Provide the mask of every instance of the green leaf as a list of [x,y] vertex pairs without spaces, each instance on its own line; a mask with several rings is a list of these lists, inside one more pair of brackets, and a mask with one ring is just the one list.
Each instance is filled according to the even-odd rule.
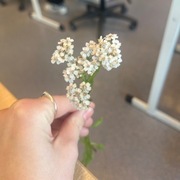
[[100,150],[104,149],[104,145],[102,144],[100,144],[92,142],[91,141],[89,136],[87,136],[81,139],[81,143],[83,143],[84,147],[83,156],[81,161],[84,166],[86,166],[93,160],[94,156],[95,153],[99,150]]
[[103,123],[103,118],[102,117],[100,118],[94,122],[92,126],[93,128],[97,128],[99,126]]
[[92,142],[93,147],[97,150],[103,150],[105,146],[103,144],[93,143]]

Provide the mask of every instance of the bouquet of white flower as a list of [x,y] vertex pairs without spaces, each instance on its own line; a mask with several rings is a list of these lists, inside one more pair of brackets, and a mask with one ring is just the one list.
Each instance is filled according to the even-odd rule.
[[[121,52],[120,48],[121,44],[118,39],[118,36],[115,34],[110,34],[102,38],[102,35],[98,40],[98,42],[91,41],[85,45],[77,58],[73,56],[74,49],[74,45],[72,44],[74,40],[70,38],[62,39],[58,42],[58,46],[52,56],[51,61],[54,65],[55,62],[56,64],[67,63],[67,68],[63,72],[64,80],[70,84],[66,87],[67,92],[67,96],[70,100],[75,106],[79,110],[83,110],[88,108],[90,104],[91,98],[90,94],[93,85],[94,79],[96,75],[100,69],[100,67],[104,67],[108,71],[112,70],[111,69],[119,67],[122,61],[121,56]],[[84,143],[85,149],[82,163],[83,162],[86,165],[92,160],[93,154],[97,149],[101,149],[102,145],[91,142],[89,136],[84,138],[82,142]],[[98,126],[103,119],[99,119],[99,121],[95,122],[94,127]],[[78,85],[76,79],[81,80]]]

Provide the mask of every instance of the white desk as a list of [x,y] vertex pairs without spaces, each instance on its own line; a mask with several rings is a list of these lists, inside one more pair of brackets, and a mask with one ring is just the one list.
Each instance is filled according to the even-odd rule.
[[180,0],[173,0],[171,6],[166,26],[162,43],[157,63],[151,88],[149,98],[147,103],[137,98],[130,95],[127,95],[126,100],[134,106],[152,116],[156,118],[162,122],[174,128],[179,131],[180,131],[180,121],[157,109],[157,107],[161,94],[166,78],[174,52],[179,34],[180,30]]
[[54,28],[58,30],[62,30],[62,31],[64,30],[64,26],[60,23],[44,16],[42,13],[41,8],[39,2],[39,0],[31,0],[32,5],[33,9],[33,13],[31,14],[32,18],[38,21]]

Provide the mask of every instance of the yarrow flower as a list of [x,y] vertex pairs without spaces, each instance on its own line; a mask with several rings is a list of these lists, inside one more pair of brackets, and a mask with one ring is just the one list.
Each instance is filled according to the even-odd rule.
[[[121,56],[121,52],[120,48],[121,44],[118,39],[118,36],[115,34],[109,34],[103,38],[102,36],[98,39],[97,43],[93,41],[87,42],[80,53],[80,54],[76,59],[73,55],[74,51],[73,39],[69,38],[63,39],[58,42],[58,45],[51,58],[51,62],[54,64],[66,63],[67,67],[63,71],[64,80],[70,84],[66,88],[67,92],[66,95],[68,98],[78,110],[85,110],[89,108],[91,102],[91,98],[90,94],[92,90],[92,86],[96,75],[100,69],[102,67],[109,71],[115,68],[119,67],[122,61]],[[90,140],[89,136],[86,136],[82,142],[85,147],[84,149],[82,162],[85,166],[91,161],[94,153],[103,147],[103,145],[95,143]],[[102,117],[96,122],[98,125],[102,123]]]
[[69,66],[63,71],[63,75],[66,82],[72,83],[76,80],[75,79],[79,77],[79,70],[78,66],[74,63],[75,64],[71,64],[71,66]]
[[89,107],[90,103],[90,94],[89,94],[91,90],[91,86],[90,83],[88,83],[82,82],[79,87],[78,89],[77,84],[72,84],[72,83],[68,85],[66,89],[67,91],[67,97],[71,100],[69,101],[73,102],[77,109],[81,110],[86,109]]
[[121,52],[120,48],[121,44],[117,39],[119,37],[115,34],[109,34],[104,38],[100,37],[99,42],[99,54],[98,52],[99,59],[102,63],[102,66],[108,71],[109,71],[114,68],[116,68],[121,65],[120,64],[122,61],[121,56]]
[[57,45],[56,49],[51,58],[51,62],[54,64],[55,63],[60,64],[66,62],[73,62],[74,58],[73,56],[74,50],[74,45],[71,43],[75,41],[74,40],[68,37],[69,38],[63,39],[61,39],[58,43],[58,47]]
[[[121,52],[120,48],[121,44],[118,39],[118,36],[115,34],[110,34],[104,37],[101,36],[98,40],[98,42],[91,41],[85,44],[85,47],[83,47],[79,57],[75,58],[73,57],[74,49],[74,45],[72,44],[74,40],[68,37],[68,38],[60,40],[56,49],[51,58],[51,62],[56,64],[67,63],[67,68],[63,71],[63,75],[66,82],[71,83],[67,87],[67,96],[74,105],[79,109],[88,109],[90,102],[90,94],[92,87],[93,80],[95,76],[95,73],[99,70],[101,66],[105,68],[109,72],[111,69],[119,67],[122,61],[121,56]],[[76,79],[81,79],[82,81],[79,86],[75,83]]]
[[100,66],[100,62],[93,58],[92,59],[91,61],[86,59],[84,59],[80,56],[79,58],[78,56],[77,64],[79,68],[80,73],[79,73],[82,78],[82,76],[85,72],[86,73],[91,76],[93,75]]

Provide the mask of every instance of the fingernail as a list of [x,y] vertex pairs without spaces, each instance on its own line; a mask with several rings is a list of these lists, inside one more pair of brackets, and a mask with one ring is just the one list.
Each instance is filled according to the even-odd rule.
[[92,115],[94,111],[94,109],[90,107],[89,108],[89,109],[84,112],[83,117],[85,120],[92,116]]

